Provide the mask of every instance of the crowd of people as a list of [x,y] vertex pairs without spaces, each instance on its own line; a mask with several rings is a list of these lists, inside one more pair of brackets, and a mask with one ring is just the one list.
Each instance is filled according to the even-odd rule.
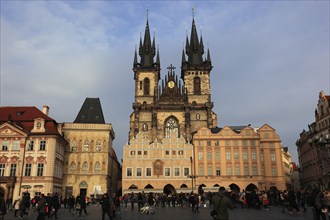
[[221,219],[229,219],[227,209],[238,208],[244,208],[268,211],[271,207],[280,206],[283,213],[303,213],[307,211],[309,206],[313,214],[313,220],[325,220],[329,219],[330,201],[330,190],[320,190],[316,188],[301,191],[299,190],[295,191],[292,189],[281,191],[268,191],[255,189],[238,192],[220,187],[219,192],[207,192],[199,191],[195,193],[192,192],[188,194],[180,193],[144,193],[143,191],[136,194],[132,193],[121,195],[115,193],[111,195],[105,194],[100,198],[89,200],[85,195],[71,196],[62,199],[57,193],[44,195],[44,194],[30,198],[30,193],[23,193],[22,197],[18,197],[13,201],[4,201],[3,196],[0,199],[0,220],[4,219],[4,217],[9,210],[13,210],[13,215],[18,218],[22,218],[29,215],[30,209],[38,212],[37,220],[45,220],[45,218],[53,218],[58,219],[58,211],[61,207],[68,210],[69,213],[75,214],[80,216],[83,212],[88,215],[86,208],[90,202],[101,205],[102,215],[102,220],[104,220],[106,215],[112,220],[118,214],[120,214],[120,208],[128,209],[128,204],[130,204],[130,209],[134,211],[136,204],[138,212],[144,207],[189,207],[191,211],[197,214],[199,213],[199,207],[213,206],[215,218],[222,215]]

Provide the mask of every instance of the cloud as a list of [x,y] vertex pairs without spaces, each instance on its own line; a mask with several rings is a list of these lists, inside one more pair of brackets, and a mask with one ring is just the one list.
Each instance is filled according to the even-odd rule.
[[[215,105],[214,110],[219,116],[219,126],[247,124],[257,127],[267,123],[276,129],[285,146],[289,146],[291,152],[297,162],[295,142],[299,137],[299,133],[312,122],[319,92],[323,90],[329,94],[329,1],[294,2],[269,1],[265,2],[215,1],[155,1],[150,3],[148,15],[151,33],[155,32],[156,42],[159,46],[162,72],[162,78],[167,72],[166,67],[172,64],[177,67],[176,72],[180,76],[181,54],[186,35],[190,36],[192,17],[192,6],[199,35],[202,30],[205,48],[210,48],[212,62],[214,67],[211,73],[211,83],[212,99]],[[135,46],[139,43],[140,33],[144,34],[147,12],[147,5],[140,2],[128,1],[1,1],[1,105],[34,105],[40,108],[45,104],[50,105],[50,115],[59,122],[73,122],[86,97],[100,97],[106,121],[113,124],[116,134],[115,147],[118,157],[122,158],[122,146],[127,142],[130,116],[134,99],[134,83],[132,67]]]

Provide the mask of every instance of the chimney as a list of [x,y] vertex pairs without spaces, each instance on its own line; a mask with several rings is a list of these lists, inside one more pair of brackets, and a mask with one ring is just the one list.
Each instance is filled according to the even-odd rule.
[[49,106],[45,105],[44,104],[42,112],[46,115],[48,116],[49,112]]

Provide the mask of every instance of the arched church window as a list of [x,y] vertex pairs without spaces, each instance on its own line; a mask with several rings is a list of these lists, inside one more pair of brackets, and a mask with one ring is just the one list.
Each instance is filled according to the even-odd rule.
[[101,141],[99,140],[97,140],[96,145],[96,151],[101,151]]
[[71,151],[77,151],[77,143],[74,139],[71,146]]
[[71,162],[69,169],[70,173],[73,174],[75,173],[76,167],[76,166],[74,162]]
[[82,172],[83,174],[87,174],[88,170],[88,166],[87,162],[84,162],[82,165]]
[[100,174],[101,168],[100,163],[98,161],[95,163],[94,170],[95,175],[96,174]]
[[199,77],[195,77],[194,80],[194,93],[195,95],[199,95],[201,92],[201,81]]
[[87,139],[86,139],[84,143],[83,150],[85,151],[89,151],[89,143]]
[[143,131],[148,131],[148,127],[147,123],[144,123],[143,126]]
[[149,78],[145,78],[144,81],[144,95],[149,95],[150,93],[150,82]]
[[170,117],[170,118],[166,120],[165,125],[165,136],[166,138],[175,137],[179,137],[179,129],[178,122],[174,117]]

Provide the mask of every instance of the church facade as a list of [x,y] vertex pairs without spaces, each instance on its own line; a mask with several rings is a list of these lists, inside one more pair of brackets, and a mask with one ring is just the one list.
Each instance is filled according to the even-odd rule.
[[135,85],[135,98],[132,106],[133,110],[130,119],[129,142],[123,148],[122,181],[122,187],[123,193],[139,192],[178,193],[182,192],[186,193],[208,191],[217,191],[220,185],[236,191],[257,189],[268,190],[283,190],[292,183],[285,180],[283,162],[283,149],[281,140],[275,129],[266,124],[258,128],[253,128],[249,125],[239,126],[225,126],[221,129],[217,125],[217,116],[213,111],[213,103],[211,97],[211,75],[212,65],[209,48],[204,55],[204,46],[202,36],[198,37],[194,18],[193,17],[190,38],[186,37],[186,45],[182,52],[181,69],[180,79],[175,72],[176,68],[171,65],[167,68],[167,75],[161,81],[159,51],[155,46],[155,37],[151,40],[148,19],[146,25],[144,39],[140,39],[139,49],[135,52],[133,66]]
[[213,103],[211,99],[210,78],[212,66],[209,50],[204,55],[204,46],[202,37],[198,38],[195,22],[193,18],[190,39],[186,38],[186,46],[182,53],[181,75],[179,79],[175,72],[175,67],[169,65],[166,77],[161,81],[159,52],[155,46],[155,37],[151,41],[148,19],[146,25],[144,39],[140,39],[139,53],[140,61],[135,50],[133,67],[135,86],[135,99],[133,105],[133,111],[130,117],[129,143],[124,146],[123,161],[123,179],[122,187],[124,193],[135,191],[172,192],[186,192],[191,191],[191,186],[193,163],[193,156],[192,133],[203,127],[209,128],[216,127],[217,121],[217,115],[212,111]]

